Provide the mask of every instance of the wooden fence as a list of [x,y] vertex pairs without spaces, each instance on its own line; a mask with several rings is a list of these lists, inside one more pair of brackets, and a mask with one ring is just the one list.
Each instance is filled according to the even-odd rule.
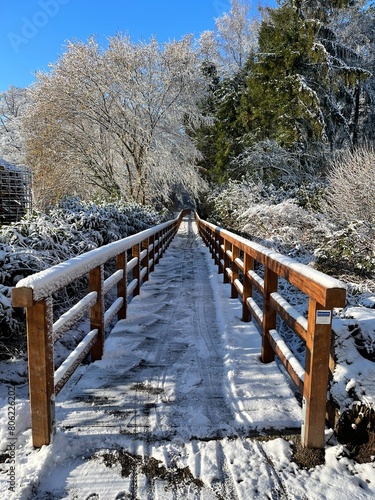
[[[50,444],[54,428],[54,415],[55,397],[82,361],[91,352],[92,361],[102,358],[105,333],[105,328],[116,314],[119,320],[126,318],[127,300],[131,294],[138,295],[143,282],[146,281],[179,228],[182,218],[190,210],[181,212],[176,219],[78,256],[21,280],[12,291],[12,307],[26,307],[28,354],[29,386],[33,446],[38,447]],[[58,340],[87,314],[90,319],[90,331],[81,342],[56,371],[54,369],[54,344]],[[89,293],[53,323],[53,297],[65,286],[84,276],[88,276]],[[117,287],[117,298],[106,311],[104,304],[104,298],[113,287]],[[116,271],[104,281],[104,263],[116,259]],[[128,274],[133,271],[132,280],[128,284]]]
[[[324,448],[324,436],[331,336],[332,309],[345,306],[346,292],[345,287],[341,282],[296,261],[200,219],[196,212],[195,216],[201,236],[210,250],[220,273],[224,273],[224,283],[231,283],[231,298],[241,297],[243,321],[255,320],[262,332],[261,360],[265,363],[272,362],[276,353],[302,396],[302,423],[301,438],[303,446],[310,448]],[[305,344],[305,368],[301,366],[276,330],[277,317],[281,318]],[[306,318],[283,298],[279,290],[280,277],[308,296],[308,313]],[[262,300],[255,300],[254,288]],[[255,272],[258,265],[262,272]]]

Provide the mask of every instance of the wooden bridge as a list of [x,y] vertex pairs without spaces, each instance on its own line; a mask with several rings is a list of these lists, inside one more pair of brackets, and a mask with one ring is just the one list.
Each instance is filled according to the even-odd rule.
[[[175,219],[69,260],[20,281],[13,290],[12,297],[13,307],[26,307],[27,323],[31,420],[33,446],[38,447],[50,444],[56,423],[55,406],[56,397],[82,361],[90,354],[92,363],[102,358],[106,330],[116,316],[119,321],[110,335],[127,336],[125,325],[133,319],[127,318],[128,298],[139,295],[142,284],[146,283],[178,231],[182,220],[189,216],[189,224],[195,224],[212,255],[218,272],[223,275],[223,282],[230,285],[230,298],[238,300],[242,305],[242,318],[238,318],[238,323],[254,321],[261,335],[261,347],[258,351],[264,367],[272,365],[276,354],[302,397],[301,422],[301,437],[303,445],[310,448],[323,448],[331,335],[332,309],[345,305],[345,288],[340,282],[304,265],[202,220],[195,213],[195,222],[186,210]],[[58,368],[54,369],[54,344],[78,322],[82,322],[87,314],[89,318],[90,328],[84,339]],[[88,293],[59,318],[53,318],[53,299],[66,285],[84,276],[88,276]],[[277,331],[278,321],[283,321],[306,345],[305,366],[301,366]],[[280,290],[280,283],[285,281],[306,295],[306,318],[284,299]],[[226,419],[222,387],[211,380],[217,375],[209,373],[203,364],[201,369],[210,381],[210,398],[219,401],[215,411],[221,407],[223,413],[212,417],[218,424]],[[206,292],[193,289],[188,292],[198,299],[194,303],[195,310],[200,309],[200,318],[213,317],[212,304],[208,301]],[[191,330],[201,332],[204,341],[218,357],[214,339],[197,327],[193,316]],[[107,366],[114,384],[120,384],[121,373],[114,374],[117,368]],[[183,297],[180,297],[179,321],[184,320]],[[169,334],[162,339],[166,343],[174,343],[176,334]],[[132,379],[133,388],[144,389],[141,380]],[[105,305],[114,289],[116,297],[106,309]],[[113,269],[104,280],[104,266],[108,267],[110,263]],[[125,403],[128,409],[132,399],[128,392],[121,396],[129,399]],[[169,304],[165,314],[174,316],[173,307]],[[188,256],[191,249],[188,244],[181,252]],[[161,354],[152,369],[157,370],[161,363]],[[272,389],[273,382],[265,376],[264,382]],[[99,393],[91,396],[94,403],[101,398]],[[66,402],[65,415],[74,408]],[[191,274],[197,264],[191,256]],[[162,302],[164,294],[162,288],[159,292]],[[122,362],[126,363],[126,352],[124,352]],[[137,305],[142,304],[142,293]],[[173,325],[174,332],[178,330],[178,325]],[[163,359],[164,367],[169,359]],[[146,300],[145,307],[151,307]],[[121,406],[120,412],[126,413]],[[133,329],[137,320],[133,320]]]

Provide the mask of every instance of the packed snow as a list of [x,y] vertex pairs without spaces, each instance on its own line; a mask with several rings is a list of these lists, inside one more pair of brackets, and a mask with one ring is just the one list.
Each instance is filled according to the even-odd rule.
[[[337,443],[331,429],[326,430],[325,464],[308,469],[300,467],[293,459],[292,433],[300,432],[301,408],[289,381],[277,362],[264,365],[259,360],[261,340],[254,324],[240,322],[241,306],[238,300],[230,298],[229,285],[223,283],[192,219],[185,218],[179,232],[138,296],[129,303],[127,319],[118,322],[106,341],[103,359],[89,365],[81,365],[56,399],[56,432],[52,444],[36,450],[32,447],[28,396],[24,364],[20,361],[1,363],[0,458],[0,491],[1,497],[20,500],[65,499],[230,499],[241,500],[270,498],[309,499],[366,499],[375,497],[375,463],[358,464],[346,456],[344,446]],[[372,362],[361,357],[348,335],[347,324],[361,324],[364,308],[357,307],[348,312],[345,319],[335,316],[334,328],[347,353],[334,377],[338,400],[355,387],[372,400],[375,370]],[[371,310],[365,309],[369,339],[375,330],[375,320]],[[10,436],[9,427],[14,414],[16,421],[15,436]],[[12,493],[12,480],[16,485]]]

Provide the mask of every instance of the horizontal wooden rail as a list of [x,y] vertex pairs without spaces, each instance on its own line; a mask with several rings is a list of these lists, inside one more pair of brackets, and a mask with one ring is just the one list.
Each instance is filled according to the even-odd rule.
[[[345,286],[339,281],[292,259],[205,221],[195,214],[200,235],[210,250],[220,273],[224,273],[224,283],[231,283],[231,298],[241,298],[243,321],[255,320],[262,330],[261,358],[263,362],[272,362],[276,353],[303,397],[301,441],[303,445],[310,448],[322,448],[324,444],[324,435],[331,335],[332,309],[345,306],[346,294]],[[306,349],[304,369],[276,330],[278,316],[305,343]],[[305,294],[308,307],[307,319],[282,297],[279,287],[280,277]],[[261,268],[261,273],[256,271],[257,266]],[[258,293],[253,293],[255,287]],[[255,299],[260,296],[260,301]]]
[[[181,212],[177,218],[68,260],[19,281],[12,291],[12,306],[26,308],[30,405],[31,409],[31,421],[33,445],[39,447],[50,443],[54,429],[54,404],[56,396],[85,357],[90,353],[93,361],[102,358],[106,325],[117,315],[119,320],[126,318],[128,296],[139,294],[142,283],[146,281],[176,233],[183,217],[191,210],[186,210]],[[90,331],[55,372],[54,368],[54,345],[67,331],[71,329],[88,314],[90,321]],[[89,289],[87,294],[53,323],[53,297],[65,286],[83,277],[88,276]],[[104,281],[104,265],[112,259],[116,259],[116,271]],[[104,307],[104,298],[115,286],[118,295],[106,311]],[[128,285],[128,275],[132,271],[133,277]],[[128,253],[133,256],[128,262]]]

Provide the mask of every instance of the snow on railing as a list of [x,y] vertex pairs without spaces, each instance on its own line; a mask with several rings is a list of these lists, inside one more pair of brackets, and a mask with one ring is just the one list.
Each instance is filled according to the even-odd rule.
[[[128,296],[139,294],[142,283],[146,281],[177,231],[183,217],[191,210],[181,212],[177,218],[68,260],[19,281],[12,291],[12,307],[26,307],[28,349],[29,385],[33,446],[40,447],[50,443],[54,428],[54,411],[55,397],[86,356],[91,353],[91,361],[101,359],[103,352],[105,328],[116,314],[119,320],[126,318]],[[67,331],[72,329],[85,315],[89,314],[90,322],[90,331],[56,371],[54,371],[53,346]],[[63,314],[53,323],[53,297],[65,286],[83,277],[88,275],[89,293]],[[112,259],[116,259],[116,271],[104,281],[104,265]],[[117,287],[117,297],[105,311],[104,298],[113,287]],[[132,271],[132,279],[128,285],[128,275]],[[131,257],[128,263],[128,253]]]
[[[218,272],[224,274],[224,283],[231,283],[231,298],[241,298],[243,321],[255,320],[262,330],[262,345],[261,358],[264,363],[273,362],[276,353],[289,375],[303,396],[302,427],[302,442],[305,447],[321,449],[324,445],[324,435],[331,335],[332,314],[333,308],[344,307],[346,298],[346,288],[340,281],[263,246],[202,220],[196,212],[195,216],[201,236],[208,247],[218,267]],[[305,368],[301,366],[276,329],[278,316],[306,345]],[[279,292],[279,278],[283,279],[305,294],[308,300],[308,318],[303,317]],[[258,265],[262,270],[262,276],[255,271]]]

